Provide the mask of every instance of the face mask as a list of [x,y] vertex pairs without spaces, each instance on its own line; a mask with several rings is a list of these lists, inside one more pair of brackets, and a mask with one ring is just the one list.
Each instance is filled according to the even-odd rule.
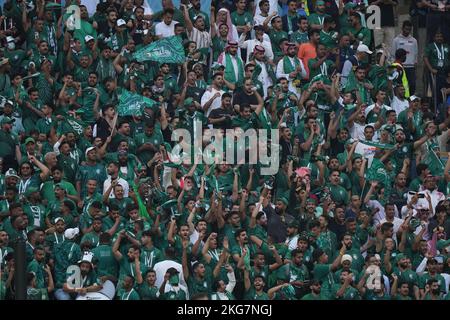
[[14,50],[15,48],[15,43],[14,42],[11,42],[7,43],[7,48],[11,50]]

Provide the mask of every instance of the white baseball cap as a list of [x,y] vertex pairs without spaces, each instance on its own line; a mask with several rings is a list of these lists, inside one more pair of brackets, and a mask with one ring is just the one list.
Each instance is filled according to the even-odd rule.
[[78,227],[76,228],[70,228],[65,230],[64,234],[65,238],[69,239],[70,240],[74,238],[75,238],[75,236],[79,234],[79,229]]
[[373,52],[369,50],[368,46],[364,44],[360,44],[357,48],[357,52],[363,52],[368,54],[372,54]]
[[351,264],[353,259],[351,255],[345,254],[344,254],[341,259],[341,264],[345,261],[349,261]]
[[14,37],[11,36],[7,36],[6,38],[6,42],[9,43],[10,42],[14,42],[15,41]]
[[95,39],[94,37],[90,35],[86,35],[84,39],[86,44],[88,42]]
[[87,157],[87,154],[91,151],[95,149],[95,147],[90,147],[86,149],[85,154]]
[[123,25],[127,25],[126,24],[125,20],[121,19],[118,19],[117,22],[117,26],[119,26],[119,27]]

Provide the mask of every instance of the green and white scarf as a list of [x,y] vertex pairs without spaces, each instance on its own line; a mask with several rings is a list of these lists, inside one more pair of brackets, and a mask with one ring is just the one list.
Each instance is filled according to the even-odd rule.
[[243,64],[242,60],[238,57],[236,55],[236,59],[238,70],[238,79],[236,79],[236,71],[234,68],[230,54],[226,53],[228,54],[225,54],[225,64],[226,62],[225,71],[225,79],[230,82],[233,83],[242,82],[243,78]]

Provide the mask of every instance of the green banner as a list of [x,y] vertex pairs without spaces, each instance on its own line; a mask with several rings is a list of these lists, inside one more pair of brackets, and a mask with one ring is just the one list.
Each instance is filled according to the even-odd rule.
[[184,49],[182,43],[181,38],[177,36],[172,36],[157,41],[150,44],[133,54],[133,58],[140,62],[147,61],[155,61],[161,63],[175,63],[173,64],[182,63],[185,61],[185,56]]
[[150,99],[138,94],[125,90],[123,90],[120,96],[119,100],[118,111],[119,116],[128,116],[133,115],[137,116],[142,115],[142,111],[144,107],[148,107],[152,108],[156,103],[154,100]]
[[428,147],[428,151],[425,156],[423,160],[420,162],[427,164],[430,171],[432,175],[437,176],[443,176],[444,174],[444,170],[445,166],[442,162],[440,158],[433,149],[434,148]]

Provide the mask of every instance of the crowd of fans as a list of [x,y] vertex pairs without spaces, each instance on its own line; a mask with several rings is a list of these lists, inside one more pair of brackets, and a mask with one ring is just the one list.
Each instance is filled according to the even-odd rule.
[[[409,19],[398,25],[398,0],[355,1],[341,0],[212,0],[210,8],[203,8],[199,0],[180,1],[175,7],[171,0],[161,0],[162,11],[152,13],[146,0],[100,1],[93,13],[80,1],[6,0],[1,8],[0,27],[0,266],[0,299],[16,299],[15,276],[26,276],[27,300],[58,299],[183,300],[188,299],[239,300],[450,300],[450,150],[448,146],[450,91],[450,0],[413,0]],[[203,163],[183,155],[181,163],[174,162],[172,133],[179,128],[198,135],[195,124],[201,122],[202,142],[219,159],[214,137],[206,129],[241,129],[271,129],[280,132],[276,150],[270,144],[244,145],[245,155],[278,151],[279,169],[275,175],[262,175],[267,163]],[[134,54],[157,40],[178,36],[183,41],[185,62],[139,61]],[[119,114],[127,105],[120,97],[130,92],[154,100],[132,116]],[[15,247],[26,240],[26,275],[17,274]],[[371,3],[381,8],[380,28],[371,28],[366,10]],[[80,22],[64,9],[71,4],[80,7]],[[417,91],[419,64],[427,81],[421,92]],[[238,145],[240,135],[224,139],[223,145]],[[191,141],[181,141],[189,148]]]

